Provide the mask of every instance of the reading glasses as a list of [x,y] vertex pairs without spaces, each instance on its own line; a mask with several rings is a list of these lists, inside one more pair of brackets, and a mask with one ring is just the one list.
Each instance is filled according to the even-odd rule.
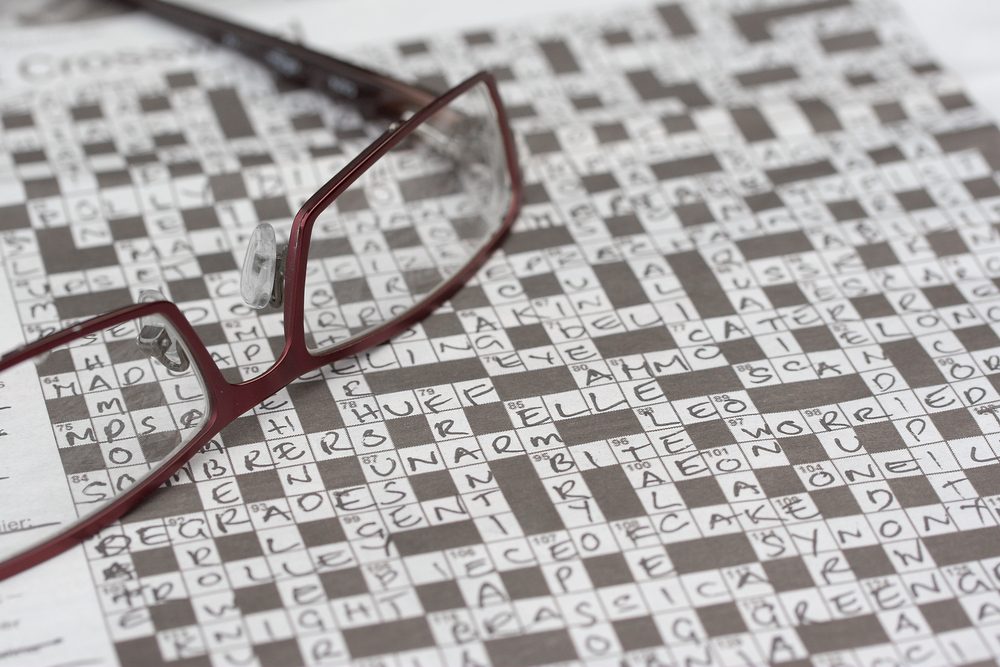
[[257,377],[236,383],[226,379],[204,343],[177,306],[155,290],[142,290],[139,302],[78,323],[3,355],[0,365],[0,425],[11,435],[3,453],[7,465],[0,483],[0,580],[52,557],[92,535],[139,504],[234,419],[304,374],[382,343],[417,323],[453,294],[483,264],[512,225],[519,208],[521,182],[513,138],[494,76],[481,71],[440,96],[417,86],[206,13],[159,0],[122,0],[260,61],[289,81],[317,89],[342,102],[351,102],[371,123],[381,119],[385,130],[315,192],[295,214],[287,238],[265,222],[252,232],[242,268],[241,294],[248,307],[281,312],[284,344],[273,365]]

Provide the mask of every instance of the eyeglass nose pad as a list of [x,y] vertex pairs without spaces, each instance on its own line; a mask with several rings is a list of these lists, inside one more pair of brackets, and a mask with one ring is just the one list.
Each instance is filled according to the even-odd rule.
[[254,230],[250,238],[244,259],[241,276],[241,295],[246,304],[255,309],[263,309],[267,307],[277,308],[282,305],[285,264],[287,245],[283,243],[278,243],[273,227],[267,223],[261,223]]
[[[139,318],[139,332],[136,339],[137,347],[147,356],[157,361],[170,371],[177,372],[186,371],[190,365],[190,360],[181,346],[173,340],[167,328],[159,316],[155,315]],[[142,289],[139,294],[139,303],[146,303],[154,301],[165,300],[164,295],[157,289]]]

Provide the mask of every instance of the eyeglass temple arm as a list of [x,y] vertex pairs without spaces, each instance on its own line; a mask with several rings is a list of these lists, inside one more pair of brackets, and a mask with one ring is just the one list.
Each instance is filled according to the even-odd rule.
[[206,37],[266,65],[275,72],[289,80],[306,85],[330,94],[333,98],[357,104],[365,114],[399,116],[406,111],[423,107],[435,98],[436,94],[419,87],[333,57],[243,25],[237,24],[207,13],[162,0],[115,0],[121,4],[145,10],[161,18]]

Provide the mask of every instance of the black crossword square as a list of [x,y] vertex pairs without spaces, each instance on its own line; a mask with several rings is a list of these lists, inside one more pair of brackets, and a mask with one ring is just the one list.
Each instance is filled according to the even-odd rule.
[[205,274],[237,270],[237,263],[230,252],[220,252],[206,255],[199,255],[197,259],[202,273]]
[[960,92],[951,94],[941,95],[938,98],[943,108],[949,111],[953,111],[973,106],[973,103],[965,93]]
[[464,607],[465,602],[458,584],[453,579],[444,581],[418,585],[414,588],[425,613],[431,613]]
[[[957,230],[936,231],[927,234],[926,238],[932,249],[938,257],[943,257],[967,253],[969,249],[961,235]],[[988,179],[990,184],[996,189],[996,195],[1000,195],[1000,189],[992,179]],[[969,187],[967,182],[966,186]]]
[[323,119],[319,114],[311,113],[304,114],[300,114],[292,118],[293,127],[298,131],[320,129],[324,127]]
[[905,157],[899,147],[892,145],[868,151],[869,157],[877,164],[889,164],[893,162],[904,161]]
[[698,129],[690,115],[680,114],[669,115],[662,118],[662,123],[665,130],[670,133],[680,133],[694,131]]
[[537,566],[527,566],[511,570],[504,571],[499,574],[508,594],[512,600],[516,600],[548,595],[550,594],[550,589],[541,568]]
[[734,366],[753,361],[757,361],[766,358],[766,355],[758,342],[752,338],[747,338],[730,341],[725,341],[718,344],[720,350],[729,364]]
[[543,324],[526,324],[505,329],[508,337],[515,349],[526,349],[535,347],[539,347],[552,344]]
[[867,453],[871,454],[905,449],[907,445],[893,423],[889,421],[858,425],[854,428],[858,441]]
[[207,206],[193,209],[186,209],[181,212],[185,227],[190,231],[215,228],[219,226],[219,221],[214,207]]
[[619,237],[645,233],[645,231],[641,222],[635,215],[626,214],[612,217],[605,219],[605,225],[612,236]]
[[259,502],[281,498],[285,495],[278,471],[273,469],[235,476],[245,503]]
[[153,136],[154,145],[161,149],[182,146],[187,142],[183,134],[179,132],[170,132]]
[[[297,413],[303,430],[308,433],[320,433],[340,428],[344,426],[343,418],[327,385],[321,382],[301,382],[289,385],[286,389]],[[284,343],[284,339],[280,337],[275,337],[272,342],[274,349],[280,350]]]
[[84,420],[90,418],[90,410],[85,397],[77,395],[68,395],[60,398],[49,399],[45,402],[50,421],[54,424],[59,424]]
[[304,544],[308,547],[313,547],[345,541],[346,535],[339,519],[335,517],[324,519],[319,519],[298,524],[299,532]]
[[118,152],[115,143],[111,141],[96,141],[96,142],[85,144],[83,147],[85,155],[90,156],[94,156],[108,154],[112,154]]
[[179,570],[179,565],[172,547],[161,547],[161,548],[133,551],[132,558],[137,575],[141,577],[150,576]]
[[777,592],[781,592],[814,587],[814,582],[808,568],[800,556],[790,556],[762,562],[762,566],[769,580]]
[[426,417],[422,415],[412,415],[412,416],[386,420],[385,424],[393,443],[398,447],[407,447],[428,444],[434,442],[434,437]]
[[696,447],[700,449],[709,449],[729,445],[735,443],[735,437],[730,429],[722,419],[712,420],[685,425],[685,429]]
[[180,302],[201,300],[210,298],[210,294],[207,286],[204,280],[199,277],[172,281],[168,283],[170,295],[174,300]]
[[602,104],[599,96],[595,95],[584,95],[571,98],[571,102],[578,111],[601,108]]
[[448,469],[409,476],[409,480],[418,501],[424,501],[454,496],[458,495],[458,490]]
[[229,447],[265,441],[264,435],[259,422],[255,416],[247,416],[238,418],[225,427],[222,432],[222,436],[224,444]]
[[808,300],[797,283],[784,283],[763,287],[765,294],[771,302],[774,307],[779,308],[804,305],[808,303]]
[[950,440],[982,435],[982,432],[968,409],[960,408],[952,410],[931,413],[931,419],[943,437]]
[[78,445],[59,449],[60,458],[65,472],[69,475],[80,474],[105,469],[105,463],[99,445],[95,444]]
[[966,299],[958,288],[954,285],[940,285],[942,286],[928,287],[922,289],[923,294],[934,308],[946,308],[952,306],[961,305],[967,303]]
[[898,264],[898,259],[888,242],[881,242],[857,247],[856,250],[865,267],[870,270],[894,265]]
[[861,204],[855,200],[843,200],[841,201],[829,202],[826,204],[831,214],[838,221],[859,220],[868,216]]
[[345,304],[370,301],[374,298],[366,278],[353,278],[351,279],[341,280],[330,283],[336,298],[338,304]]
[[907,211],[913,211],[935,207],[935,203],[926,190],[920,189],[915,190],[894,193],[897,199],[903,208]]
[[337,459],[316,462],[325,488],[332,490],[336,489],[361,486],[366,483],[366,479],[360,463],[356,457],[349,457]]
[[964,628],[972,627],[972,623],[961,602],[956,599],[946,599],[938,601],[920,604],[919,608],[933,633],[943,633]]
[[794,468],[787,466],[778,466],[753,470],[765,495],[769,497],[777,497],[805,492],[804,484]]
[[704,629],[710,637],[747,632],[747,627],[735,603],[729,602],[703,607],[697,607],[695,610]]
[[614,553],[606,555],[583,559],[583,563],[595,587],[599,588],[634,582],[633,577],[623,555],[619,553]]
[[559,151],[561,147],[557,138],[554,132],[541,132],[527,135],[524,138],[530,154],[541,154]]
[[50,177],[39,177],[41,178],[28,179],[23,181],[24,190],[28,199],[35,199],[60,196],[61,190],[57,179]]
[[167,405],[167,399],[160,384],[155,382],[138,385],[123,386],[120,391],[126,408],[130,411],[142,410]]
[[715,221],[714,215],[705,203],[699,202],[698,203],[686,204],[675,207],[675,211],[683,226],[692,226],[710,223]]
[[253,651],[261,667],[285,667],[289,665],[305,664],[298,642],[294,639],[288,639],[253,645]]
[[828,327],[824,325],[817,326],[794,330],[791,332],[804,353],[808,353],[839,349],[840,346]]
[[851,303],[861,317],[866,319],[889,316],[895,315],[895,311],[884,295],[880,294],[875,294],[858,297],[850,298]]
[[966,350],[972,352],[996,347],[1000,347],[1000,337],[996,333],[989,325],[985,324],[952,330],[959,341]]
[[614,630],[624,650],[629,651],[658,647],[663,644],[663,638],[653,618],[648,616],[613,621]]
[[149,607],[150,618],[157,631],[169,630],[175,628],[197,624],[197,617],[190,599],[180,598],[181,599],[168,600]]
[[223,201],[243,198],[247,196],[246,187],[242,176],[238,173],[222,174],[214,175],[209,178],[210,189],[216,201]]
[[590,194],[611,190],[616,190],[620,187],[613,174],[607,173],[595,174],[581,177],[581,180],[584,187]]
[[781,438],[777,441],[790,464],[797,465],[820,462],[830,459],[816,435],[812,434],[806,434],[790,438]]
[[490,301],[483,290],[479,285],[474,285],[464,284],[455,294],[451,299],[450,303],[455,310],[464,310],[470,308],[481,308],[490,305]]
[[282,219],[291,217],[292,213],[287,200],[283,197],[274,197],[269,199],[257,200],[253,202],[258,221],[264,221]]
[[964,472],[966,476],[978,495],[985,497],[1000,495],[1000,464],[994,464],[985,466],[966,469]]
[[30,127],[34,126],[34,119],[31,113],[23,112],[8,112],[0,115],[0,122],[6,130],[17,129]]
[[416,227],[403,227],[405,228],[387,230],[383,232],[386,242],[391,249],[399,249],[411,247],[419,247],[423,244]]
[[611,123],[603,123],[595,125],[593,129],[599,142],[603,144],[621,141],[625,141],[629,138],[626,128],[621,123],[613,122]]
[[33,361],[36,365],[37,372],[40,377],[73,373],[76,369],[76,365],[69,349],[65,348],[58,348],[42,358]]
[[285,667],[289,665],[305,665],[302,655],[302,651],[299,648],[299,643],[294,639],[281,639],[283,640],[261,644],[255,644],[253,648],[254,654],[260,662],[260,667]]
[[141,110],[146,113],[161,111],[167,111],[171,109],[170,101],[168,97],[164,95],[149,95],[140,97],[139,102]]
[[99,104],[88,104],[72,107],[70,110],[73,120],[77,121],[94,120],[103,118],[104,114]]
[[530,299],[535,299],[562,294],[563,291],[555,275],[550,273],[546,273],[525,277],[519,279],[526,296]]
[[940,503],[940,498],[927,478],[923,476],[912,476],[900,478],[889,479],[888,484],[898,503],[904,508],[916,507]]
[[165,77],[167,85],[173,89],[197,86],[197,82],[193,72],[187,71],[189,72],[178,72],[169,74]]
[[18,229],[28,229],[31,225],[30,216],[26,205],[22,204],[14,204],[12,205],[0,206],[0,231],[10,231]]
[[138,437],[140,448],[147,462],[151,464],[163,461],[175,453],[183,442],[181,434],[175,431],[166,431],[164,432],[154,433],[145,435],[141,434]]
[[354,567],[321,573],[319,578],[327,596],[332,599],[357,595],[369,592],[364,576],[359,568]]
[[215,538],[216,548],[222,561],[226,562],[261,556],[263,551],[256,533],[252,532],[222,535]]
[[201,341],[207,346],[225,344],[227,339],[222,325],[218,323],[211,323],[207,324],[200,324],[194,326],[195,331]]
[[[146,355],[136,342],[134,338],[111,341],[105,344],[108,352],[108,356],[113,364],[117,364],[133,362],[139,362],[147,359]],[[146,381],[146,384],[156,384],[152,382],[153,378],[143,374],[142,378]]]
[[528,205],[533,204],[546,203],[550,201],[548,193],[545,187],[544,183],[539,182],[535,183],[525,183],[522,189],[522,198],[523,204]]
[[245,615],[281,608],[283,605],[279,591],[274,581],[255,585],[234,589],[234,605]]
[[881,545],[876,544],[867,546],[848,549],[844,549],[843,553],[854,574],[860,579],[875,577],[882,577],[896,574],[896,571]]
[[108,222],[112,237],[116,241],[121,241],[142,238],[147,236],[148,232],[141,217],[136,216],[112,220]]
[[785,204],[776,192],[770,191],[745,196],[744,200],[747,206],[754,212],[759,212],[782,207]]
[[825,518],[835,518],[862,514],[861,509],[850,489],[844,486],[825,489],[815,490],[808,492],[819,511]]
[[274,160],[269,154],[261,152],[242,153],[239,157],[239,160],[241,168],[246,169],[257,166],[273,164]]
[[696,508],[726,503],[726,497],[716,477],[709,476],[688,480],[678,480],[675,484],[678,492],[688,508]]
[[471,406],[464,408],[464,413],[472,431],[477,434],[484,434],[513,429],[513,425],[510,415],[502,403],[497,402]]

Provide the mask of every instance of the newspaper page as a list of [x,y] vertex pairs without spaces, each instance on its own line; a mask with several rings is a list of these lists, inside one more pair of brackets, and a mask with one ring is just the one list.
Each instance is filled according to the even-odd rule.
[[[882,0],[694,1],[628,5],[345,50],[322,40],[323,3],[300,0],[314,19],[273,29],[440,91],[482,68],[495,72],[517,136],[525,180],[524,210],[501,249],[466,287],[419,325],[390,343],[304,376],[231,424],[155,495],[86,543],[0,584],[0,665],[497,665],[989,665],[1000,652],[1000,413],[1000,185],[1000,133],[950,73],[934,61],[894,4]],[[347,158],[359,113],[307,90],[291,88],[249,61],[137,12],[5,33],[0,71],[0,347],[7,348],[138,299],[142,289],[157,289],[179,306],[230,381],[263,373],[281,349],[280,314],[249,312],[238,298],[239,266],[249,234],[259,222],[283,223]],[[0,540],[80,510],[81,447],[102,447],[100,428],[64,443],[50,420],[41,374],[27,364],[0,391],[0,448],[30,441],[64,469],[47,477],[0,455]]]

